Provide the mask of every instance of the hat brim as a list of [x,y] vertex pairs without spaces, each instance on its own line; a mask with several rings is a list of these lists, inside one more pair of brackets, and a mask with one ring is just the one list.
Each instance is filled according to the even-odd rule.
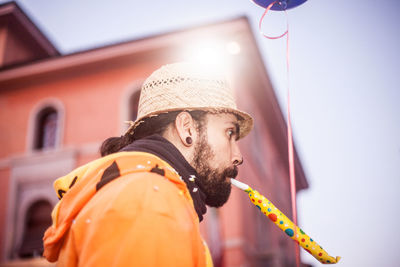
[[155,111],[135,120],[129,128],[125,134],[134,134],[134,131],[137,126],[144,122],[145,119],[150,117],[157,116],[161,114],[175,111],[184,110],[188,111],[201,110],[214,114],[223,113],[230,113],[236,115],[238,119],[239,129],[239,139],[241,139],[248,135],[251,130],[252,130],[254,123],[253,119],[250,114],[239,110],[225,107],[211,107],[213,108],[207,107],[186,107],[184,108],[175,108],[167,109],[159,111]]

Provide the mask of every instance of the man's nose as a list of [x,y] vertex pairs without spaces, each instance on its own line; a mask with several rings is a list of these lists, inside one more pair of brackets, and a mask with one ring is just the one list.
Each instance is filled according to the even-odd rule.
[[232,163],[234,166],[238,166],[242,164],[243,162],[243,158],[238,145],[237,142],[234,142],[232,152]]

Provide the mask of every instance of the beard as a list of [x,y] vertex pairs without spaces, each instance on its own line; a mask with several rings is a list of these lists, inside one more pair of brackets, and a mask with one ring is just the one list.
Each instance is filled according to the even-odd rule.
[[197,184],[206,196],[205,202],[208,206],[215,207],[220,207],[226,203],[229,198],[231,191],[231,184],[229,178],[235,178],[238,174],[238,168],[234,166],[228,168],[220,169],[215,169],[210,166],[209,162],[215,159],[215,155],[206,140],[205,136],[201,136],[201,137],[195,148],[195,154],[193,162],[193,166],[196,170],[198,174]]

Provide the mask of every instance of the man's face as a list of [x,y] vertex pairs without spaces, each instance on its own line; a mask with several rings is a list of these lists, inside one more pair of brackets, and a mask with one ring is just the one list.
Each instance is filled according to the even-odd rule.
[[231,184],[229,178],[233,178],[237,176],[238,172],[237,167],[241,162],[242,158],[237,142],[239,134],[239,129],[236,116],[226,113],[221,114],[207,114],[204,127],[200,130],[198,142],[196,143],[193,164],[199,176],[199,186],[206,195],[206,204],[212,207],[219,207],[226,203],[229,197],[231,190]]

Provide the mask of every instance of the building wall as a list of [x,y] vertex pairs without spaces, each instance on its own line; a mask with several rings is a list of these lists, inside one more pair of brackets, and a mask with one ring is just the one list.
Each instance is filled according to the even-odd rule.
[[[36,172],[49,173],[49,168],[60,168],[52,160],[58,158],[62,158],[65,153],[72,155],[69,160],[73,162],[69,169],[65,170],[52,177],[48,177],[47,191],[55,195],[52,188],[52,181],[73,168],[99,157],[98,148],[103,140],[111,136],[117,136],[121,134],[121,115],[120,108],[124,93],[133,85],[137,86],[135,80],[143,80],[144,75],[148,75],[156,66],[151,66],[146,72],[146,64],[142,64],[121,68],[112,66],[106,69],[93,66],[64,71],[44,77],[38,77],[28,82],[19,81],[21,86],[15,86],[10,89],[2,88],[0,100],[1,109],[0,118],[1,145],[0,160],[1,189],[0,208],[3,214],[9,214],[8,218],[17,216],[20,202],[7,194],[11,191],[19,195],[22,181],[27,182],[29,174],[21,176],[21,171]],[[32,145],[33,141],[35,116],[40,110],[49,105],[57,107],[61,114],[60,141],[57,148],[43,151],[34,151]],[[18,241],[5,238],[7,230],[13,225],[13,220],[7,220],[7,216],[1,216],[0,222],[1,228],[1,240],[7,240],[14,243]],[[5,245],[2,241],[2,249],[5,250]],[[9,246],[7,254],[11,253]],[[33,190],[26,193],[32,194]]]

